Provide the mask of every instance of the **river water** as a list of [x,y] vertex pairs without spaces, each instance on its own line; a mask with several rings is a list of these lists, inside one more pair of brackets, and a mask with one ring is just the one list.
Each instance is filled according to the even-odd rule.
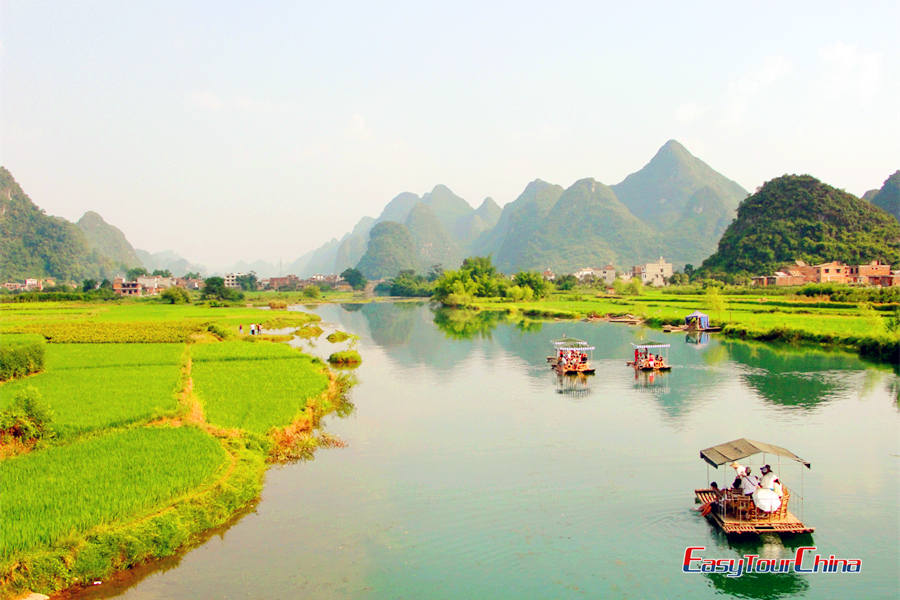
[[[325,428],[350,444],[345,448],[319,451],[313,461],[270,468],[259,505],[189,553],[79,594],[80,598],[119,597],[131,600],[215,598],[849,598],[896,598],[900,589],[900,522],[898,377],[892,369],[865,363],[853,355],[671,334],[625,325],[577,322],[509,323],[490,315],[437,314],[421,304],[368,304],[316,307],[326,322],[357,335],[363,360],[351,399],[357,408],[348,418],[326,418]],[[730,542],[694,511],[692,490],[707,483],[707,465],[697,456],[700,449],[743,436],[780,445],[812,462],[812,470],[769,456],[785,485],[805,499],[790,508],[817,532],[782,543]],[[754,574],[738,578],[681,573],[686,546],[704,546],[703,557],[728,558],[748,553],[788,558],[799,545],[817,546],[819,554],[862,559],[861,574]],[[559,379],[546,366],[551,340],[567,334],[594,343],[597,374],[585,380]],[[649,378],[625,366],[633,341],[649,339],[668,341],[673,372]],[[735,472],[724,467],[708,477],[729,483]],[[333,348],[322,336],[312,350],[326,356]]]

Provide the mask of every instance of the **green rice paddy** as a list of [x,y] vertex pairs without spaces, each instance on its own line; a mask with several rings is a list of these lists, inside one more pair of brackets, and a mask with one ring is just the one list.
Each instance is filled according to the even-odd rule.
[[110,524],[165,507],[179,496],[214,478],[225,465],[228,455],[217,440],[199,429],[191,427],[128,429],[78,441],[71,444],[3,460],[0,467],[0,558],[54,544],[67,537],[86,533],[96,526]]
[[309,399],[319,395],[328,388],[328,378],[319,362],[283,344],[235,342],[199,344],[192,347],[194,392],[203,405],[207,421],[218,426],[243,429],[255,433],[264,434],[274,427],[287,426],[300,415]]
[[181,378],[181,363],[185,348],[185,344],[51,344],[47,346],[44,372],[0,386],[0,410],[10,405],[18,392],[28,385],[36,388],[54,413],[54,422],[59,433],[63,437],[81,432],[133,423],[176,411],[176,396]]

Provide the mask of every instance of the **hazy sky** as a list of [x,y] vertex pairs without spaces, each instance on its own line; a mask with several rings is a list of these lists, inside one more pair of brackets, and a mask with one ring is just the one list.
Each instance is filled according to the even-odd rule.
[[123,230],[134,246],[154,251],[172,248],[187,258],[215,267],[241,258],[289,261],[351,228],[362,215],[376,216],[387,201],[403,190],[421,194],[442,182],[475,205],[489,195],[502,205],[514,199],[531,179],[540,178],[565,186],[587,176],[612,185],[643,166],[666,140],[674,137],[711,166],[750,190],[783,173],[808,173],[857,195],[879,186],[900,164],[900,2],[763,2],[751,3],[461,2],[427,3],[72,1],[0,0],[0,102],[0,159],[36,203],[50,213],[73,219],[92,209]]

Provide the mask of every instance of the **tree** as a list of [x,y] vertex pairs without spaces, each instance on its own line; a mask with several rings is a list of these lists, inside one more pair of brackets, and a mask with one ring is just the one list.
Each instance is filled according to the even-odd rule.
[[200,279],[201,277],[200,273],[198,272],[188,272],[184,274],[184,279]]
[[339,275],[355,290],[363,290],[368,282],[361,272],[355,268],[347,268]]
[[690,277],[692,276],[695,270],[695,267],[691,264],[689,263],[685,264],[685,265],[683,270],[684,274]]
[[624,290],[624,294],[637,296],[642,294],[643,289],[643,285],[641,279],[637,277],[633,277],[629,283],[625,286]]
[[100,289],[108,290],[112,290],[112,284],[109,279],[104,279],[101,283],[99,287],[100,287]]
[[161,300],[167,303],[174,304],[190,303],[190,296],[187,290],[181,287],[176,286],[172,286],[165,289],[160,295]]
[[573,274],[566,274],[568,275],[563,275],[557,278],[554,283],[559,290],[570,290],[574,288],[577,284],[577,280]]
[[210,277],[205,280],[202,295],[203,299],[238,300],[244,296],[236,290],[226,288],[223,277]]
[[309,285],[303,289],[302,293],[304,297],[309,298],[319,298],[321,295],[321,290],[318,286],[314,285]]
[[85,292],[89,292],[95,290],[98,286],[98,282],[93,279],[83,279],[82,290]]
[[142,267],[136,267],[128,270],[126,276],[128,281],[134,281],[139,277],[148,275],[148,271]]
[[255,272],[251,271],[250,273],[242,275],[236,278],[236,281],[242,290],[249,291],[255,291],[258,286],[258,282],[257,277]]
[[668,283],[672,285],[685,285],[689,283],[689,276],[684,273],[676,272],[668,279]]
[[169,278],[173,276],[170,270],[166,269],[157,269],[152,272],[152,276],[165,277]]
[[523,271],[516,274],[513,279],[514,285],[524,288],[530,288],[534,297],[539,298],[546,296],[549,292],[550,285],[545,281],[540,273],[533,271]]

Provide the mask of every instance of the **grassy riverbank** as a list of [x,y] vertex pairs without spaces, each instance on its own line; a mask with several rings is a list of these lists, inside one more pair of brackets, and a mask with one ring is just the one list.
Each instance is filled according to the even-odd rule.
[[895,324],[893,306],[873,306],[862,304],[831,302],[818,298],[783,296],[766,296],[762,291],[758,296],[713,294],[672,294],[662,290],[649,289],[639,296],[614,297],[592,291],[580,292],[557,292],[545,299],[526,302],[513,302],[498,298],[477,298],[471,307],[481,310],[500,311],[538,318],[576,318],[630,315],[638,316],[647,324],[654,327],[683,324],[683,317],[696,309],[709,314],[712,325],[723,326],[723,335],[765,341],[810,342],[855,350],[863,356],[892,364],[900,364],[900,331]]
[[267,462],[309,456],[318,445],[341,445],[335,438],[314,432],[322,416],[332,411],[347,412],[353,407],[343,398],[351,380],[332,375],[321,361],[261,336],[240,336],[238,327],[260,322],[264,328],[300,327],[320,318],[301,312],[133,302],[111,303],[53,303],[0,305],[0,330],[5,336],[26,333],[47,339],[44,371],[0,384],[0,414],[13,408],[21,395],[36,395],[52,417],[45,437],[25,442],[0,434],[0,492],[0,598],[10,598],[27,589],[45,593],[91,582],[144,561],[167,556],[193,543],[203,531],[223,524],[259,495]]

